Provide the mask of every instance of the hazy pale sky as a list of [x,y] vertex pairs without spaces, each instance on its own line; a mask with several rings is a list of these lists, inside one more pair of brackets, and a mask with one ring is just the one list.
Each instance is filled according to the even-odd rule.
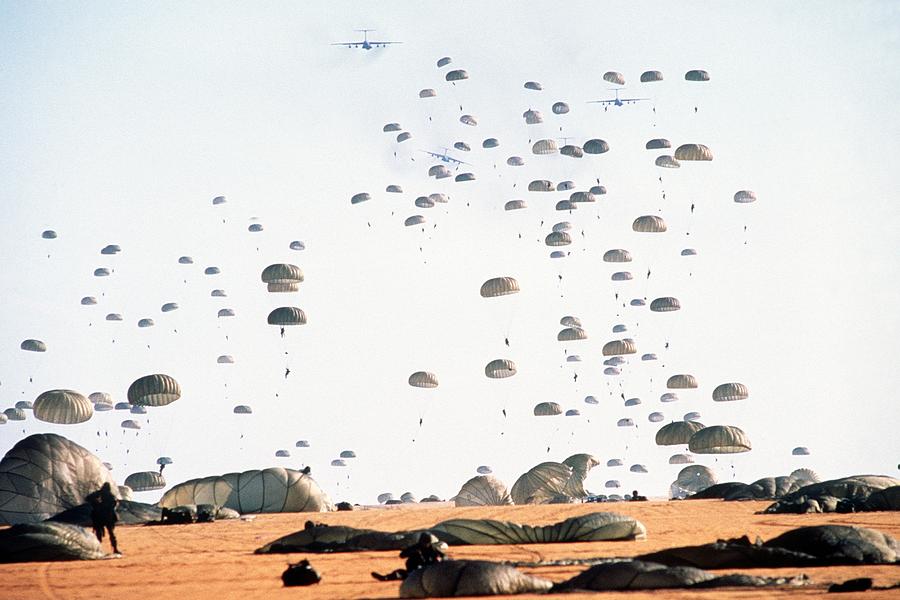
[[[655,447],[649,412],[662,411],[669,422],[697,410],[705,424],[738,424],[754,443],[750,454],[696,460],[743,482],[808,466],[829,477],[864,472],[894,474],[900,455],[896,402],[898,318],[898,185],[891,157],[900,128],[896,105],[900,84],[900,10],[894,2],[708,2],[204,3],[4,2],[0,8],[0,266],[5,284],[0,322],[0,409],[54,388],[109,392],[119,401],[137,376],[164,371],[182,383],[182,399],[142,416],[110,410],[81,425],[60,426],[29,420],[0,426],[0,450],[33,432],[61,432],[114,464],[118,482],[169,455],[168,482],[236,470],[308,464],[332,498],[371,503],[380,491],[449,497],[484,463],[509,485],[532,465],[581,452],[625,460],[626,468],[595,468],[586,486],[599,493],[608,479],[661,496],[679,469],[666,459],[679,449]],[[671,170],[656,168],[644,143],[657,137],[709,145],[716,159]],[[552,210],[568,193],[529,193],[528,181],[547,178],[586,189],[600,180],[610,193],[571,213]],[[531,155],[531,141],[561,137],[608,140],[610,153],[577,159]],[[456,152],[477,180],[463,183],[429,178],[427,154],[465,140],[473,152]],[[297,294],[267,294],[259,272],[275,261],[300,265],[307,277]],[[626,334],[639,346],[619,377],[603,376],[601,345]],[[620,71],[628,81],[623,94],[652,100],[607,110],[586,101],[612,97],[605,71]],[[303,307],[310,321],[280,337],[265,315],[283,304]],[[569,257],[551,260],[543,237],[562,219],[574,224]],[[477,292],[485,278],[516,276],[522,293],[486,301]],[[367,51],[330,45],[357,39],[363,27],[403,45]],[[711,401],[713,387],[730,380],[749,385],[749,400],[720,404]],[[663,405],[667,376],[694,373],[701,386]],[[564,314],[581,317],[589,339],[566,344],[555,341]],[[682,311],[658,315],[623,301],[678,296]],[[663,235],[633,233],[630,221],[642,214],[660,214],[670,227]],[[483,366],[494,358],[511,358],[520,369],[512,379],[487,380]],[[532,407],[543,400],[580,410],[581,417],[533,418]],[[433,390],[411,388],[406,377],[419,370],[436,372],[441,385]],[[601,262],[609,248],[628,248],[636,260],[626,266]],[[418,210],[414,198],[436,192],[450,194],[449,204]],[[382,126],[396,121],[414,137],[400,145]],[[736,205],[731,196],[743,188],[757,192],[756,204]],[[451,68],[467,69],[470,79],[451,86],[443,76]],[[44,355],[18,349],[27,337],[47,342]],[[328,466],[346,448],[359,455],[345,469]],[[544,113],[544,124],[527,126],[521,114],[530,107]],[[688,69],[706,69],[710,82],[685,82]],[[640,84],[640,73],[662,70],[664,82]],[[528,210],[505,213],[503,204],[525,198]],[[126,417],[142,421],[140,433],[119,429]],[[402,225],[412,213],[426,216],[425,228]],[[366,190],[373,201],[351,207],[350,196]],[[635,275],[630,283],[609,281],[623,267]],[[553,116],[550,106],[562,99],[571,113]],[[232,415],[236,404],[252,405],[254,415]],[[643,399],[638,407],[624,407],[620,394]],[[101,256],[106,244],[120,244],[121,255]],[[809,446],[811,457],[791,457],[794,446]],[[507,167],[510,154],[524,157],[525,167]],[[462,113],[478,117],[476,128],[459,123]],[[421,88],[435,88],[438,97],[420,101]],[[635,429],[615,427],[623,416],[635,419]],[[648,466],[646,476],[627,472],[636,462]],[[115,270],[106,279],[92,276],[98,266]],[[480,148],[487,136],[501,141],[497,149]],[[523,89],[527,80],[542,82],[543,92]],[[404,194],[385,194],[387,184],[403,185]],[[97,306],[80,306],[82,296],[97,296]],[[154,318],[155,328],[137,328],[140,318]],[[645,351],[659,354],[656,363],[638,360]],[[123,323],[104,321],[106,313],[122,313]],[[306,251],[289,250],[292,240],[304,240]],[[444,55],[454,59],[444,70],[434,64]],[[216,364],[219,355],[233,355],[235,364]],[[178,302],[178,311],[161,313],[165,302]],[[236,317],[216,318],[226,306]]]

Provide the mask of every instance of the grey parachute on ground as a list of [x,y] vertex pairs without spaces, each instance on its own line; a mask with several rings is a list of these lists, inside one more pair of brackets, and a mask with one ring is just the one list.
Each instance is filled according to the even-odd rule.
[[277,467],[260,470],[253,470],[190,480],[175,486],[166,492],[158,504],[167,508],[188,504],[212,504],[233,509],[242,514],[254,513],[301,512],[326,512],[332,510],[333,506],[327,495],[311,477],[299,471]]
[[103,558],[105,554],[96,536],[83,527],[67,523],[49,522],[19,524],[7,529],[0,531],[0,563],[40,562],[78,560],[87,560]]
[[717,483],[717,478],[714,472],[706,466],[700,465],[688,465],[680,470],[675,480],[671,486],[671,491],[672,497],[678,498],[682,498],[694,493],[701,491]]
[[93,404],[84,396],[76,391],[60,389],[43,392],[35,401],[33,409],[35,418],[42,421],[58,424],[75,424],[85,422],[93,416]]
[[161,374],[153,374],[139,378],[132,383],[127,392],[128,402],[133,405],[154,407],[167,405],[179,399],[181,395],[181,390],[177,381],[169,375]]
[[166,486],[166,482],[161,473],[154,471],[144,471],[130,474],[125,481],[125,485],[129,487],[136,492],[157,490],[162,489]]
[[86,449],[62,436],[47,433],[32,435],[20,441],[8,451],[0,463],[0,524],[34,523],[45,519],[63,510],[82,504],[86,495],[98,489],[107,482],[116,490],[116,485],[109,471],[98,458]]
[[483,474],[472,478],[463,484],[460,490],[453,499],[455,506],[487,506],[512,505],[513,501],[506,486],[503,482],[489,474]]
[[455,596],[487,596],[546,592],[554,586],[551,581],[522,573],[510,565],[478,560],[454,560],[435,563],[413,571],[403,582],[400,587],[400,598],[421,598]]
[[735,426],[717,425],[698,430],[689,441],[689,450],[696,454],[727,454],[749,452],[752,447],[749,439],[741,429]]
[[704,428],[703,424],[696,421],[674,421],[659,428],[656,434],[656,446],[686,446],[690,441],[694,434]]

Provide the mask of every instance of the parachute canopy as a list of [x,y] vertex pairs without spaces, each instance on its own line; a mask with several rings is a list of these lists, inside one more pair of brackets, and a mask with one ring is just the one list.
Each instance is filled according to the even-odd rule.
[[59,389],[44,392],[37,397],[33,407],[35,418],[42,421],[58,424],[75,424],[85,422],[93,416],[93,404],[83,395],[73,390]]
[[146,406],[162,406],[167,405],[179,399],[181,395],[181,388],[175,379],[168,375],[162,374],[152,374],[140,378],[134,381],[129,388],[127,394],[128,402],[133,405]]
[[302,325],[307,323],[307,317],[302,309],[295,307],[280,307],[271,311],[267,318],[267,323],[271,325],[282,326],[289,326]]
[[130,474],[125,481],[125,485],[129,487],[136,492],[157,490],[166,487],[166,483],[164,478],[161,473],[154,471],[144,471]]
[[512,277],[498,277],[487,280],[483,283],[480,289],[480,295],[485,298],[497,297],[517,293],[520,291],[518,282]]
[[656,444],[660,446],[687,445],[694,434],[704,428],[704,425],[695,421],[675,421],[661,427],[657,432],[655,438]]
[[741,453],[750,451],[752,447],[749,439],[741,429],[735,426],[717,425],[698,430],[691,438],[689,442],[689,450],[696,454],[722,454]]
[[27,339],[20,343],[20,347],[22,350],[36,352],[45,352],[47,348],[45,343],[39,340],[33,339]]
[[712,397],[713,401],[721,402],[743,400],[749,398],[749,390],[747,386],[740,383],[733,382],[731,383],[722,383],[713,390]]
[[511,377],[516,374],[516,367],[513,361],[506,359],[494,359],[485,366],[485,375],[489,378],[498,379]]

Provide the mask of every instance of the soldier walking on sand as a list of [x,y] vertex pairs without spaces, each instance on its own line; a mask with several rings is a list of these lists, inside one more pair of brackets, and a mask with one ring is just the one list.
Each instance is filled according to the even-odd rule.
[[91,516],[93,528],[98,539],[102,544],[104,529],[108,531],[110,541],[112,545],[113,552],[118,554],[117,540],[114,531],[115,524],[118,519],[116,509],[118,501],[112,493],[110,483],[105,481],[101,489],[90,494],[85,498],[86,502],[91,506]]

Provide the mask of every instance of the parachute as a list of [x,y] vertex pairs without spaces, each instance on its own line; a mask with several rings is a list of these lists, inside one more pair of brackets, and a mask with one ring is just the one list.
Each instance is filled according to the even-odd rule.
[[533,81],[526,81],[523,88],[537,91],[541,91],[543,89],[541,84],[539,82]]
[[480,290],[480,295],[485,298],[497,297],[517,293],[520,291],[518,282],[512,277],[498,277],[487,280],[483,283]]
[[140,425],[137,421],[131,420],[125,420],[120,423],[121,428],[126,429],[130,429],[137,430],[142,429]]
[[93,273],[95,277],[103,277],[111,275],[109,269],[105,268],[96,268]]
[[516,374],[516,367],[513,361],[506,359],[494,359],[485,366],[485,374],[488,378],[499,379],[511,377]]
[[689,442],[689,450],[696,454],[722,454],[741,453],[750,451],[752,447],[749,439],[741,429],[734,426],[717,425],[698,430],[691,438]]
[[371,195],[366,192],[362,192],[356,194],[351,197],[351,204],[355,205],[364,202],[371,200]]
[[607,467],[616,467],[623,466],[624,464],[622,460],[620,459],[615,458],[613,459],[609,459],[606,464]]
[[610,148],[607,142],[601,139],[590,139],[584,143],[583,148],[585,153],[595,155],[608,152]]
[[570,245],[572,243],[572,239],[569,233],[553,231],[545,237],[545,244],[548,246],[554,247]]
[[451,63],[452,59],[449,57],[441,57],[437,62],[437,67],[440,68],[445,66]]
[[179,305],[178,304],[173,302],[169,302],[162,305],[161,310],[163,312],[170,312],[178,309]]
[[657,432],[655,438],[656,445],[661,446],[672,446],[676,445],[680,446],[687,445],[694,434],[704,428],[704,425],[695,421],[674,421],[661,427]]
[[75,424],[85,422],[93,416],[93,405],[84,395],[72,390],[59,389],[44,392],[37,397],[34,404],[34,416],[39,420],[46,422],[58,424]]
[[454,181],[459,182],[474,181],[476,178],[474,174],[469,172],[457,174]]
[[634,427],[635,425],[633,419],[629,418],[622,418],[617,421],[617,426],[620,427]]
[[521,157],[517,156],[510,156],[507,160],[507,165],[512,166],[524,166],[524,161]]
[[340,452],[340,458],[356,458],[356,453],[352,450],[344,450]]
[[108,313],[105,318],[105,320],[110,321],[123,321],[123,318],[121,314],[117,313]]
[[646,301],[643,299],[639,298],[635,298],[635,299],[630,300],[629,304],[632,306],[637,307],[641,307],[646,305]]
[[27,339],[20,343],[20,349],[27,351],[36,352],[45,352],[47,348],[45,343],[39,340],[33,339]]
[[665,221],[661,217],[654,215],[644,215],[646,216],[641,216],[634,220],[632,227],[633,231],[637,232],[656,233],[668,231]]
[[311,477],[299,471],[277,467],[189,480],[173,487],[165,493],[159,503],[160,507],[170,508],[186,504],[212,504],[233,509],[243,514],[254,513],[299,512],[327,512],[333,508],[328,497]]
[[307,323],[307,318],[305,313],[302,309],[295,307],[280,307],[271,311],[267,318],[267,323],[271,325],[282,326],[289,326],[302,325]]
[[205,268],[204,273],[206,275],[215,275],[221,273],[221,272],[219,268],[214,266],[210,266],[210,267]]
[[695,411],[687,412],[683,417],[683,421],[699,421],[701,417],[700,413]]
[[562,114],[566,114],[570,112],[570,108],[568,104],[564,102],[560,101],[553,104],[552,107],[552,112],[558,115]]
[[419,98],[427,98],[434,97],[437,95],[434,89],[427,88],[425,89],[420,90],[419,94]]
[[213,297],[226,297],[227,295],[225,291],[220,289],[215,289],[211,291],[210,296]]
[[94,392],[89,394],[88,398],[91,402],[95,404],[100,403],[113,404],[113,399],[111,395],[105,392]]
[[275,457],[282,458],[288,458],[290,457],[290,453],[288,450],[280,449],[275,452]]
[[110,483],[114,490],[118,489],[109,471],[98,458],[86,449],[62,436],[47,433],[28,436],[13,446],[0,461],[0,524],[36,523],[62,511],[82,504],[86,495],[97,490],[105,483]]
[[460,141],[454,143],[454,148],[458,150],[467,152],[471,151],[471,148],[467,143]]
[[519,210],[527,208],[527,203],[523,200],[518,199],[516,200],[511,200],[506,202],[504,206],[504,210],[509,211],[515,210]]
[[178,262],[180,264],[186,265],[193,264],[193,261],[194,262],[192,258],[188,256],[183,256],[179,257]]
[[552,402],[541,402],[533,407],[533,412],[534,416],[554,416],[562,414],[562,408],[558,403]]
[[742,383],[722,383],[713,390],[712,397],[713,401],[721,402],[743,400],[749,398],[749,390],[747,386]]
[[11,407],[4,410],[3,413],[6,419],[10,421],[21,421],[26,419],[26,415],[23,409]]
[[133,405],[154,407],[167,405],[179,399],[181,395],[180,387],[176,380],[170,376],[163,374],[151,374],[135,380],[130,386],[127,392],[128,402]]
[[702,82],[710,80],[709,74],[704,70],[691,70],[686,72],[684,77],[686,81],[691,81]]
[[600,464],[600,460],[592,455],[584,453],[580,453],[568,457],[563,462],[563,464],[572,468],[574,474],[583,481],[587,476],[592,468]]
[[573,203],[592,203],[597,201],[593,193],[589,192],[579,191],[578,192],[574,192],[569,196],[569,201]]
[[80,300],[81,305],[85,305],[86,306],[91,305],[95,305],[97,304],[97,300],[95,297],[91,296],[85,296]]
[[346,462],[342,459],[335,459],[331,461],[330,465],[334,467],[347,467]]
[[558,250],[550,252],[550,258],[553,259],[565,258],[567,255],[565,252]]
[[130,411],[131,414],[145,414],[148,412],[147,411],[146,407],[142,406],[131,406]]
[[701,144],[683,144],[676,149],[674,156],[675,159],[679,161],[710,161],[714,159],[710,149],[706,146]]
[[734,194],[734,202],[739,203],[750,203],[755,202],[757,198],[755,192],[748,190],[740,190]]
[[445,76],[446,81],[451,82],[459,81],[464,80],[469,78],[468,74],[465,70],[459,69],[447,72]]
[[583,157],[584,151],[579,147],[575,145],[568,144],[563,146],[560,150],[560,154],[571,157],[575,158],[579,158]]
[[565,412],[565,416],[569,417],[572,416],[580,416],[580,411],[576,409],[569,409]]
[[620,72],[609,71],[603,74],[603,80],[616,85],[625,85],[625,78]]
[[300,440],[296,442],[295,446],[301,448],[306,448],[310,447],[309,441],[305,440]]
[[680,164],[678,160],[672,156],[668,155],[660,155],[655,160],[655,165],[659,167],[668,168],[680,168]]
[[238,405],[233,408],[233,414],[252,414],[252,407],[245,405]]
[[495,138],[485,138],[482,143],[482,147],[486,149],[490,149],[499,147],[499,141]]
[[407,132],[402,132],[396,136],[396,139],[397,143],[401,143],[411,138],[412,137],[411,133]]
[[614,333],[619,333],[626,332],[628,329],[626,325],[624,324],[617,324],[613,326],[612,331]]
[[653,300],[650,305],[650,310],[654,312],[671,312],[679,310],[681,308],[679,300],[673,297],[661,297]]
[[217,364],[234,364],[235,362],[233,356],[229,355],[220,355],[217,359]]
[[560,495],[564,495],[564,491],[573,475],[574,471],[571,467],[560,463],[550,462],[545,462],[534,467],[519,477],[512,487],[510,494],[515,504],[540,504],[545,503]]
[[603,356],[616,356],[628,354],[636,354],[636,347],[633,341],[625,339],[620,340],[613,340],[604,344],[602,351]]
[[668,464],[692,464],[694,461],[692,456],[687,454],[674,454],[668,458]]
[[791,455],[796,456],[803,456],[810,455],[810,450],[806,447],[795,447],[792,451]]
[[34,407],[32,402],[28,401],[22,400],[16,402],[15,407],[20,409],[27,410],[33,410]]
[[607,194],[607,190],[605,186],[601,185],[595,185],[590,188],[590,193],[596,195],[603,195]]
[[584,340],[588,337],[586,333],[583,329],[575,327],[561,329],[557,336],[557,341],[564,342]]
[[224,309],[220,309],[217,313],[217,317],[221,318],[228,317],[234,317],[235,313],[233,309],[227,308],[222,308]]
[[42,232],[41,237],[44,239],[55,239],[58,237],[56,232],[52,230],[46,230]]
[[404,220],[404,225],[408,227],[417,225],[421,224],[425,222],[425,217],[421,215],[414,215],[409,217]]
[[648,141],[645,146],[646,150],[651,150],[666,149],[671,147],[671,144],[669,140],[662,138],[656,138]]
[[[522,115],[526,122],[526,124],[539,124],[543,122],[543,118],[542,114],[538,111],[532,110],[530,109],[526,111]],[[550,152],[539,152],[535,151],[534,154],[545,154]],[[542,140],[546,142],[550,142],[553,140]]]
[[261,279],[264,283],[271,284],[286,284],[299,283],[304,281],[304,275],[302,270],[294,264],[277,263],[268,266],[261,272]]
[[391,185],[386,186],[385,191],[388,193],[402,193],[403,191],[402,187],[398,185],[394,184],[389,184]]
[[698,387],[698,383],[695,377],[689,374],[679,374],[669,377],[666,384],[668,389],[693,389]]
[[700,465],[695,465],[691,464],[681,469],[671,487],[672,498],[682,498],[686,496],[703,490],[717,483],[717,478],[714,472],[707,467]]
[[639,80],[643,83],[661,81],[663,80],[663,74],[659,71],[654,70],[650,70],[642,73]]
[[644,361],[650,361],[657,360],[658,356],[654,353],[646,353],[641,356],[641,360]]
[[653,423],[660,422],[664,419],[664,415],[662,413],[658,412],[653,412],[648,415],[648,421]]
[[[490,475],[490,468],[487,473],[474,477],[464,483],[460,490],[453,499],[455,506],[489,506],[512,505],[513,501],[506,486],[498,479]],[[480,473],[483,467],[478,467]]]
[[620,249],[610,249],[603,254],[603,262],[616,263],[632,262],[632,256],[628,250]]
[[625,271],[620,272],[616,272],[611,275],[611,281],[627,281],[633,279],[632,273]]
[[599,403],[599,399],[598,401],[596,397],[590,395],[585,397],[584,401],[586,404],[593,405],[598,405]]
[[697,254],[697,250],[692,248],[686,248],[682,250],[681,249],[680,255],[683,256],[696,256]]
[[408,382],[410,386],[422,388],[434,388],[438,387],[438,381],[436,376],[432,373],[423,371],[413,373],[409,377]]
[[630,398],[626,400],[625,399],[624,406],[627,407],[631,407],[636,406],[641,404],[642,402],[640,398]]
[[166,483],[164,478],[161,473],[154,471],[144,471],[130,474],[126,478],[125,485],[129,487],[136,492],[157,490],[166,487]]
[[383,132],[395,132],[403,130],[399,123],[393,122],[392,123],[388,123],[383,126]]
[[532,146],[532,153],[536,155],[548,155],[558,153],[558,147],[556,143],[553,139],[542,139],[535,142]]
[[220,205],[226,203],[226,198],[223,196],[218,196],[213,198],[212,203],[214,205]]
[[642,474],[648,473],[647,467],[642,464],[633,464],[629,469],[630,472],[635,473],[644,473]]
[[435,204],[433,201],[426,196],[419,196],[414,202],[415,206],[422,208],[433,208]]

